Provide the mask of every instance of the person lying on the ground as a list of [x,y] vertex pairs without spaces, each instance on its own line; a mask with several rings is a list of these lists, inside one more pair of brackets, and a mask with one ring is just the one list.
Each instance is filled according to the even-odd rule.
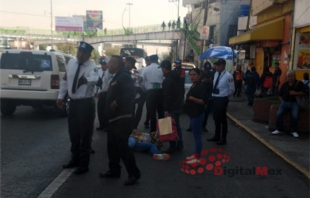
[[161,160],[166,161],[170,159],[170,155],[165,153],[161,153],[158,149],[160,149],[161,146],[162,148],[162,144],[159,140],[158,134],[156,132],[148,133],[144,133],[137,131],[139,130],[134,130],[132,134],[130,136],[128,140],[128,146],[134,149],[134,151],[141,152],[147,152],[151,154],[152,154],[153,159],[157,160]]

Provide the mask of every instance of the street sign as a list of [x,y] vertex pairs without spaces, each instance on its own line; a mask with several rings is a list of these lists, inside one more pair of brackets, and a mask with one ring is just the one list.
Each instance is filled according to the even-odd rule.
[[200,35],[200,39],[208,40],[207,39],[209,38],[209,26],[204,26],[201,28]]

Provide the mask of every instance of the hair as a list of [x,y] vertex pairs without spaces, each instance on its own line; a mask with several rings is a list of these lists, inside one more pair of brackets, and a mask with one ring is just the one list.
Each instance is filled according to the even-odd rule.
[[250,73],[250,70],[248,70],[247,69],[246,74]]
[[264,66],[263,72],[270,72],[269,69],[269,67],[268,66]]
[[117,55],[112,55],[111,57],[116,59],[119,65],[123,66],[124,65],[122,57]]
[[190,69],[189,72],[189,73],[193,71],[197,73],[199,76],[201,73],[200,69],[196,68],[192,68],[194,69]]
[[287,70],[286,76],[288,76],[290,74],[294,74],[295,77],[295,71],[293,70],[289,70],[288,72]]
[[251,67],[251,71],[256,71],[256,69],[253,65],[253,67]]
[[304,73],[303,75],[303,79],[306,80],[310,81],[309,80],[309,73]]

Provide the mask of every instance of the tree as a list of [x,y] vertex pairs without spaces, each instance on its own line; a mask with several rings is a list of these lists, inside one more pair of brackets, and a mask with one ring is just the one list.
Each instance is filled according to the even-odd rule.
[[43,45],[39,45],[39,50],[46,50],[47,46],[47,44],[41,44]]
[[120,48],[122,47],[118,46],[113,46],[115,47],[110,46],[105,48],[105,52],[106,56],[116,55],[120,55]]
[[100,55],[98,51],[95,49],[94,49],[91,54],[91,58],[93,59],[96,64],[99,64],[100,59]]
[[172,54],[170,51],[169,54],[164,54],[163,59],[165,60],[169,60],[171,63],[172,59]]
[[77,53],[77,49],[75,44],[71,43],[68,43],[64,44],[56,44],[57,49],[64,52],[65,53],[73,55]]

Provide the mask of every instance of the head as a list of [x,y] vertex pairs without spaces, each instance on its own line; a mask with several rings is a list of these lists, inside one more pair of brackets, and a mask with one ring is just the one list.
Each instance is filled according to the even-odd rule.
[[146,66],[149,66],[151,63],[149,56],[148,55],[145,59],[146,63]]
[[175,67],[177,68],[181,68],[182,62],[181,60],[177,60],[173,63],[175,63]]
[[221,72],[225,70],[226,65],[226,61],[223,59],[219,59],[214,63],[216,71]]
[[203,68],[204,73],[206,73],[206,74],[210,72],[211,69],[212,71],[212,66],[210,62],[207,61],[204,65]]
[[135,66],[136,60],[134,58],[130,57],[126,57],[125,62],[125,66],[128,70],[137,69]]
[[269,67],[268,66],[264,66],[263,72],[269,72]]
[[237,65],[236,69],[237,71],[241,71],[241,66],[239,65]]
[[251,67],[251,71],[256,71],[256,69],[253,65],[253,67]]
[[201,72],[198,68],[193,68],[195,69],[191,69],[189,72],[190,81],[193,83],[195,83],[199,82],[200,78]]
[[121,56],[113,55],[112,56],[108,64],[109,73],[114,74],[118,72],[124,65],[123,61]]
[[290,84],[291,83],[295,82],[296,76],[294,71],[293,70],[289,70],[286,74],[287,80]]
[[108,67],[107,63],[103,58],[100,62],[101,67],[104,72]]
[[155,63],[158,64],[158,59],[159,59],[157,55],[151,55],[149,58],[151,63]]
[[171,70],[171,62],[167,60],[165,60],[161,62],[160,66],[164,75],[167,75]]
[[279,62],[275,63],[275,69],[279,69],[279,63],[277,63]]
[[309,73],[304,73],[303,75],[303,79],[309,81]]
[[78,62],[81,64],[82,64],[90,59],[92,50],[94,49],[91,45],[85,42],[80,42],[80,44],[78,48],[77,57]]

